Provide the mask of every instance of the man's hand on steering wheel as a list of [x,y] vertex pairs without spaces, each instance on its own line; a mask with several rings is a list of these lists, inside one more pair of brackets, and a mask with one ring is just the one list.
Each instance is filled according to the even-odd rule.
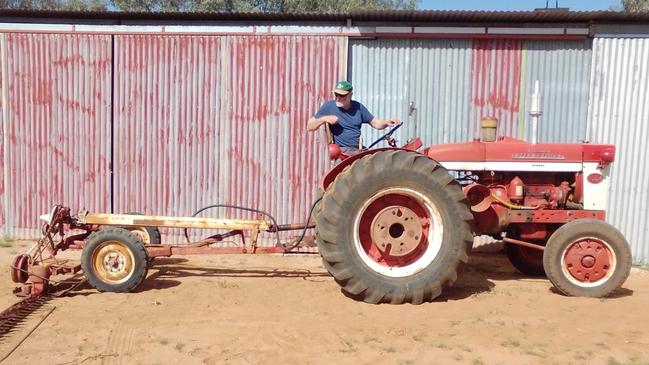
[[397,119],[391,118],[393,119],[390,119],[386,120],[386,124],[388,127],[393,126],[399,125],[402,123]]

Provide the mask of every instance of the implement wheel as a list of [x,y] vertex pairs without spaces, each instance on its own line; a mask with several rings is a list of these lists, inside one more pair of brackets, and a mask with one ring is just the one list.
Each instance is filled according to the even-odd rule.
[[110,227],[94,232],[88,239],[82,253],[81,266],[89,283],[98,290],[102,292],[128,292],[136,288],[145,279],[147,272],[147,253],[139,236],[125,229],[116,227]]
[[379,152],[359,159],[341,173],[324,194],[315,218],[317,243],[325,266],[347,294],[356,299],[371,303],[388,302],[394,304],[408,303],[419,304],[433,299],[441,294],[443,288],[452,285],[456,280],[459,266],[468,260],[467,252],[472,243],[471,224],[472,218],[465,195],[453,178],[442,166],[421,154],[399,150]]
[[14,283],[23,283],[27,282],[29,275],[28,271],[29,269],[30,256],[25,254],[17,255],[12,262],[11,269],[11,278]]
[[629,245],[621,233],[612,226],[602,221],[589,219],[580,219],[561,226],[549,239],[544,252],[543,262],[546,273],[549,279],[556,288],[563,293],[570,296],[603,297],[609,294],[621,286],[629,275],[632,261]]
[[[153,245],[161,244],[161,234],[158,227],[123,227],[126,229],[140,236],[142,242],[146,245],[150,244]],[[144,215],[143,213],[135,212],[124,213],[126,214],[133,215]]]

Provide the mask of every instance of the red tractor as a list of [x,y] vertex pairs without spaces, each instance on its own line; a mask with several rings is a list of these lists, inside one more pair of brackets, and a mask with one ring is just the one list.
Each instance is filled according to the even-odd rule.
[[496,139],[490,125],[484,125],[482,134],[491,136],[470,142],[439,145],[414,152],[422,144],[417,140],[400,149],[393,147],[366,151],[353,156],[347,156],[321,179],[319,188],[324,192],[315,214],[317,244],[325,266],[348,295],[370,303],[420,303],[434,299],[455,282],[461,265],[466,263],[475,235],[491,235],[504,240],[507,254],[513,265],[523,273],[537,275],[545,273],[555,287],[566,295],[596,297],[606,296],[622,285],[629,273],[632,261],[629,245],[618,230],[604,222],[609,170],[615,156],[615,146],[596,144],[535,144],[507,137]]

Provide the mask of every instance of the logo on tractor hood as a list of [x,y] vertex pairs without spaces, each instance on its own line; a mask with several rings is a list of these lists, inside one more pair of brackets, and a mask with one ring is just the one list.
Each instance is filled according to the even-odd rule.
[[565,156],[560,154],[556,154],[548,152],[528,152],[526,153],[518,153],[512,154],[512,159],[536,159],[557,160],[565,160]]

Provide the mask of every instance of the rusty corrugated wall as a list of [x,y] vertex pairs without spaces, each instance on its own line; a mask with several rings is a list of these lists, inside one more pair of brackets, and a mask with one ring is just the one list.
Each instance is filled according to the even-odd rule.
[[106,211],[109,207],[109,187],[111,91],[111,49],[110,36],[96,35],[28,34],[12,33],[3,35],[3,92],[6,96],[3,103],[4,197],[5,210],[4,233],[10,237],[23,238],[38,237],[40,230],[39,215],[48,212],[55,203],[97,211]]
[[607,205],[607,221],[617,227],[624,234],[632,249],[634,262],[648,264],[649,260],[649,246],[646,241],[649,230],[649,209],[647,205],[649,198],[649,188],[646,182],[649,178],[649,149],[647,149],[647,139],[649,135],[649,38],[619,38],[595,38],[593,46],[593,69],[591,74],[590,103],[588,118],[590,141],[597,143],[610,143],[616,145],[616,160],[611,166],[610,192]]
[[498,134],[503,135],[517,136],[519,107],[522,48],[522,41],[517,39],[476,39],[473,44],[471,86],[471,107],[470,118],[474,122],[471,137],[479,136],[479,122],[482,117],[493,116],[498,119]]
[[[317,181],[327,167],[326,148],[322,134],[306,132],[306,121],[330,95],[332,86],[344,72],[346,39],[334,37],[280,36],[133,36],[115,36],[115,171],[115,212],[139,211],[149,214],[186,216],[209,204],[226,204],[255,208],[272,213],[280,224],[304,221],[311,205]],[[208,211],[204,216],[256,218],[251,214],[230,209]],[[171,241],[177,241],[179,232],[164,232]]]
[[217,201],[222,198],[219,192],[219,178],[228,159],[227,152],[223,150],[222,119],[220,115],[221,59],[219,37],[195,37],[134,35],[130,36],[115,36],[115,55],[114,178],[114,212],[138,212],[155,215],[189,215],[204,201]]
[[9,226],[5,224],[5,203],[7,196],[5,193],[5,182],[9,180],[9,171],[5,169],[5,151],[8,147],[5,137],[6,122],[7,120],[6,116],[7,110],[5,106],[7,102],[8,94],[5,75],[6,73],[6,63],[7,59],[5,50],[6,46],[6,38],[5,34],[0,34],[0,175],[0,237],[9,236]]

